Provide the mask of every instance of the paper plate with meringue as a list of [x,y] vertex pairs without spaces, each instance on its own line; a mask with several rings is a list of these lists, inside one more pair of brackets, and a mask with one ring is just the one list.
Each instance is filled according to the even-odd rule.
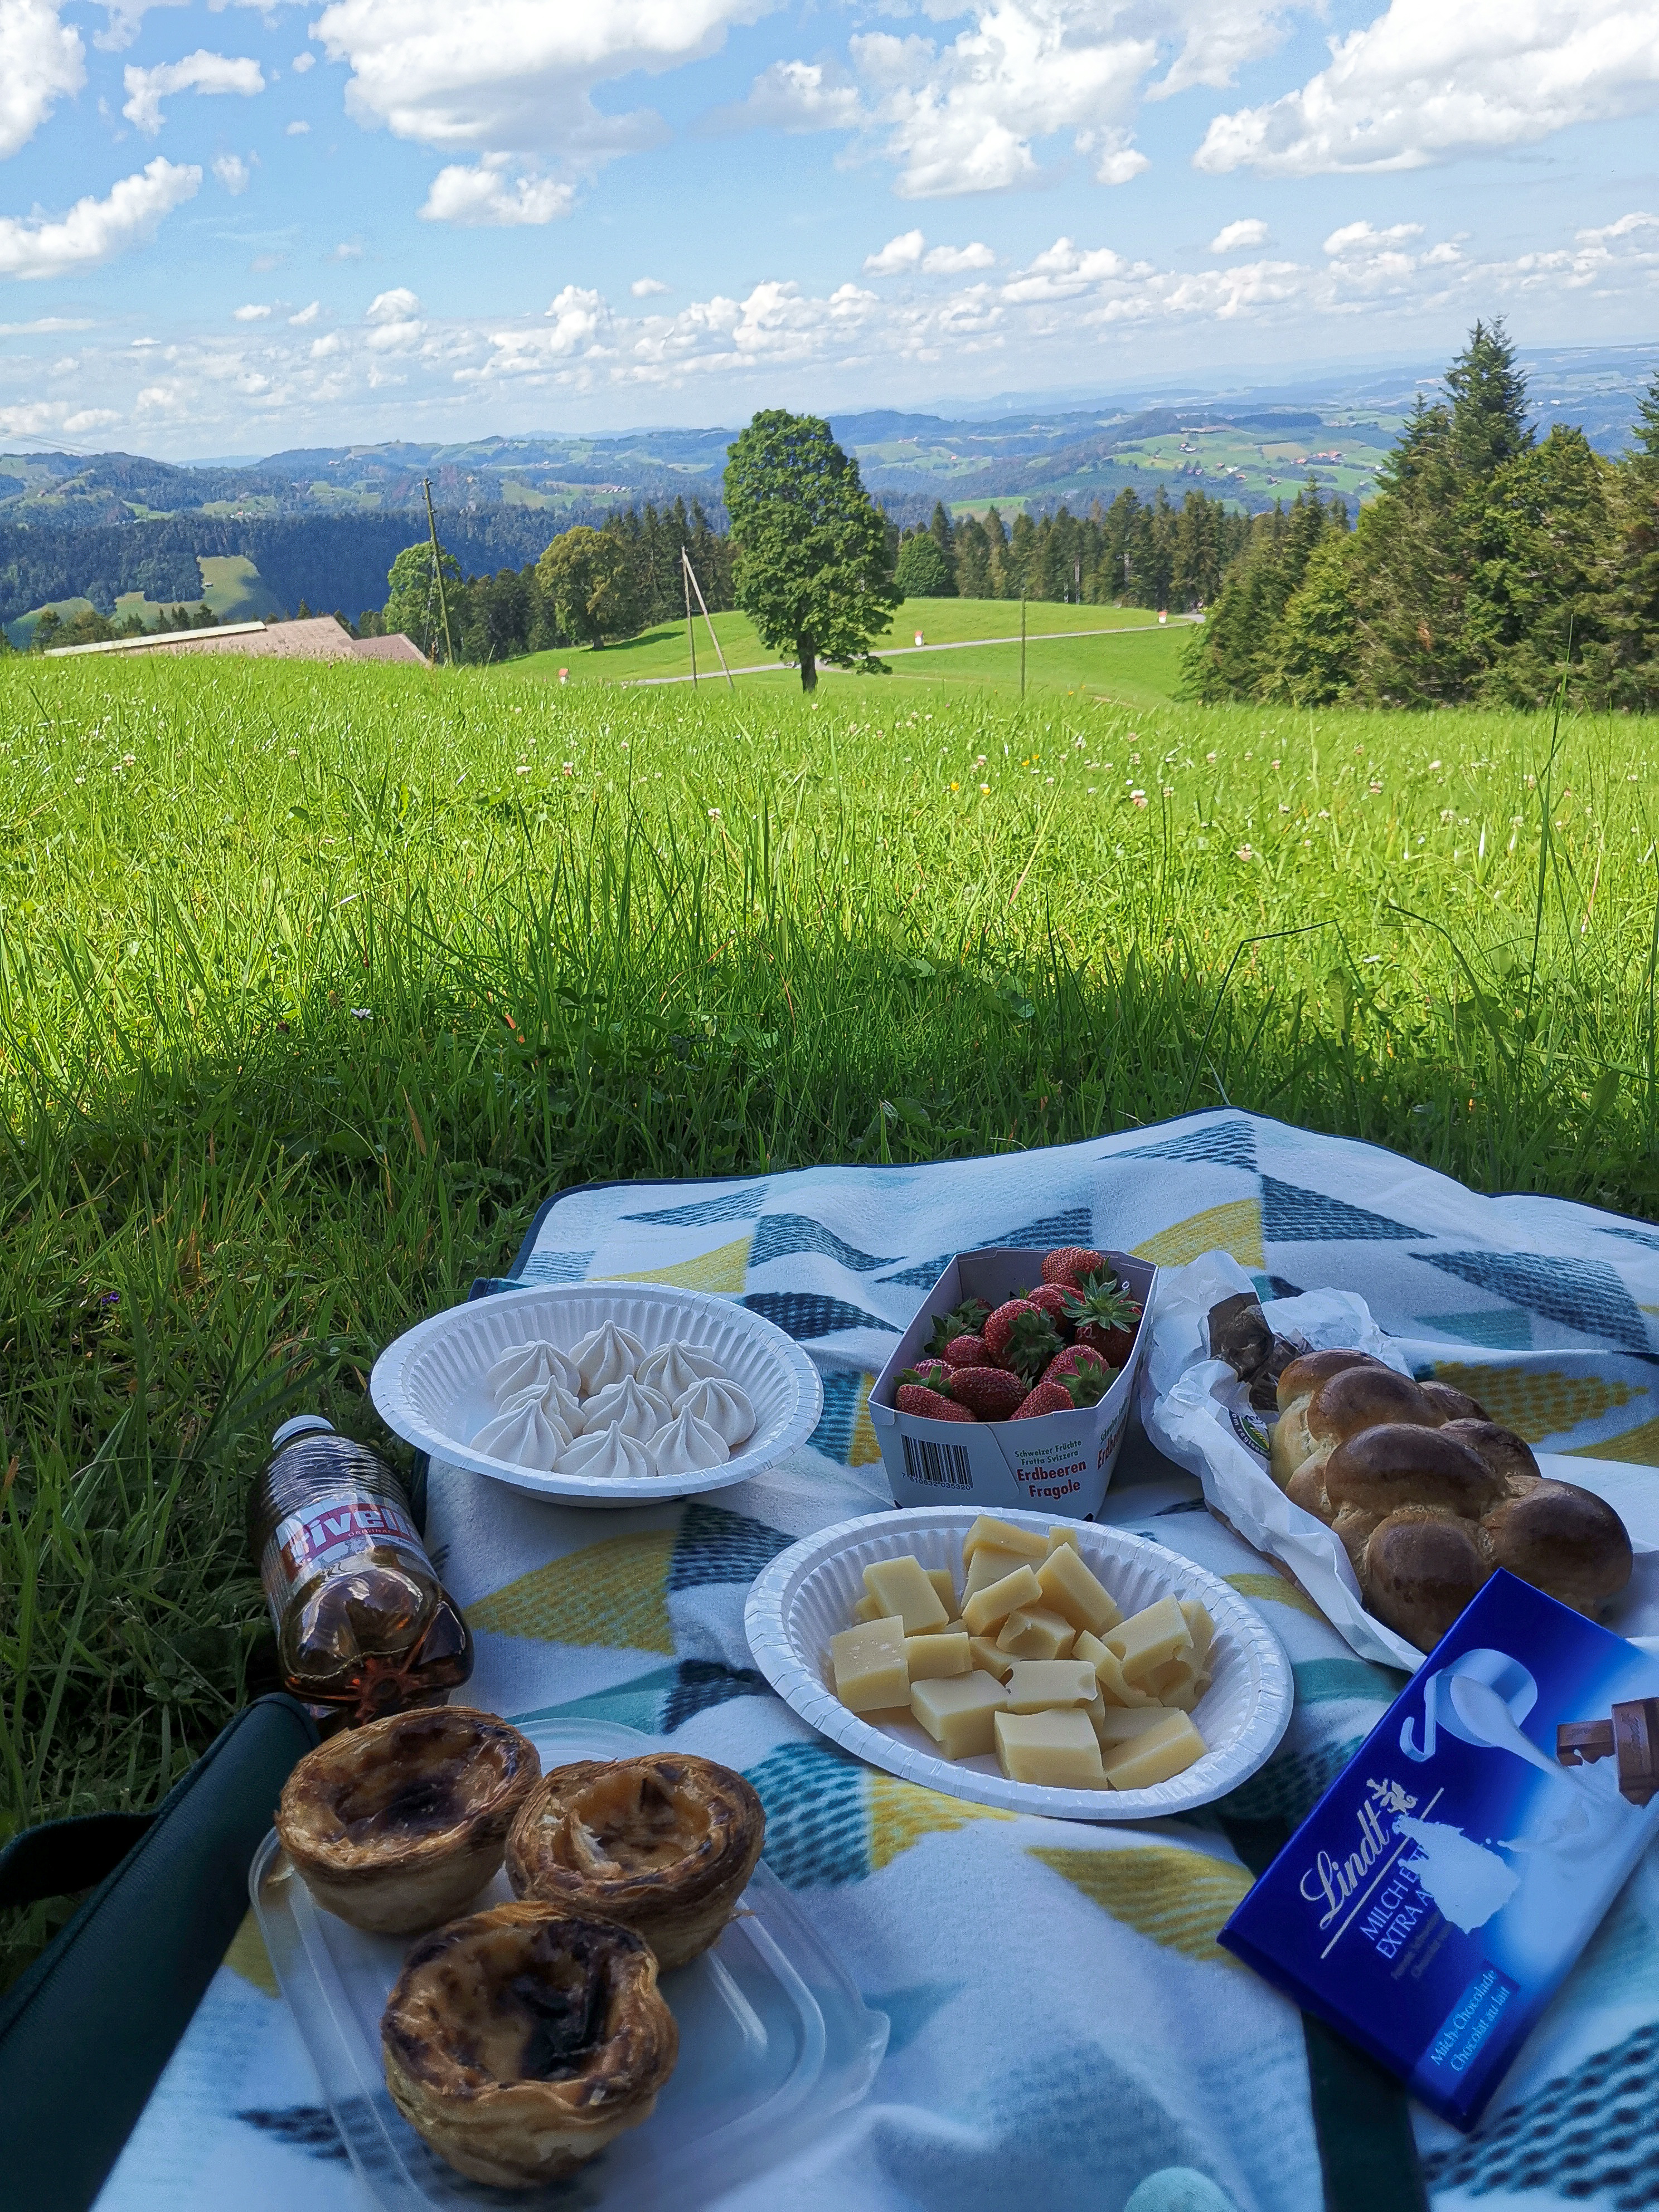
[[393,1431],[439,1460],[565,1503],[619,1506],[708,1492],[745,1480],[812,1433],[823,1407],[822,1385],[814,1363],[772,1322],[726,1298],[667,1286],[587,1282],[526,1287],[459,1305],[418,1325],[392,1344],[374,1364],[369,1388],[377,1409]]

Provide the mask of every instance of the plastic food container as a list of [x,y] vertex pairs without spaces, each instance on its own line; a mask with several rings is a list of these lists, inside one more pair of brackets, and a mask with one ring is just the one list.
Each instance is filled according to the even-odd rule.
[[[743,1897],[741,1911],[711,1951],[659,1984],[680,2028],[680,2057],[650,2119],[620,2137],[575,2174],[539,2191],[504,2192],[466,2180],[430,2151],[394,2106],[384,2081],[379,2021],[412,1938],[374,1937],[317,1907],[272,1832],[257,1853],[249,1877],[252,1905],[280,1986],[313,2059],[331,2112],[368,2201],[385,2212],[486,2204],[602,2212],[692,2212],[741,2179],[763,2172],[866,2092],[888,2043],[888,2016],[871,2009],[763,1860]],[[593,1721],[516,1723],[537,1746],[544,1770],[577,1759],[631,1758],[653,1747],[653,1740],[624,1726]],[[502,1875],[471,1910],[511,1899]]]
[[935,1317],[971,1297],[994,1306],[1039,1280],[1046,1249],[989,1248],[957,1255],[940,1274],[870,1393],[869,1410],[893,1496],[900,1506],[968,1503],[981,1510],[1029,1508],[1054,1518],[1090,1518],[1100,1510],[1121,1445],[1147,1341],[1157,1267],[1120,1253],[1104,1255],[1144,1314],[1129,1361],[1097,1405],[1019,1421],[971,1424],[929,1419],[899,1412],[894,1404],[898,1376],[926,1355]]

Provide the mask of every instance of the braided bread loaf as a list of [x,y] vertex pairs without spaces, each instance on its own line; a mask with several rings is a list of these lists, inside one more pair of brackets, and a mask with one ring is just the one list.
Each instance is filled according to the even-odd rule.
[[1525,1441],[1491,1420],[1475,1401],[1442,1383],[1413,1382],[1363,1353],[1327,1350],[1305,1355],[1285,1366],[1277,1385],[1279,1415],[1271,1439],[1270,1472],[1292,1501],[1332,1528],[1343,1541],[1370,1611],[1422,1650],[1437,1642],[1491,1574],[1502,1567],[1566,1604],[1592,1616],[1626,1585],[1633,1565],[1629,1537],[1618,1515],[1602,1499],[1577,1486],[1543,1478]]

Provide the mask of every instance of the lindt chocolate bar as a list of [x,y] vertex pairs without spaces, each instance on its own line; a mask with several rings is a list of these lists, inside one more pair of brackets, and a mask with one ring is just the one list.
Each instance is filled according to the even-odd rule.
[[1659,1660],[1502,1571],[1486,1584],[1221,1931],[1220,1942],[1401,2076],[1425,2105],[1459,2128],[1470,2128],[1638,1858],[1659,1831]]

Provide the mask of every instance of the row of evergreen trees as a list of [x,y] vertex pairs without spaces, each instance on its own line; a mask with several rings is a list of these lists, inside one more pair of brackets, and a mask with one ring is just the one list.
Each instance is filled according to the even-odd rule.
[[1617,462],[1596,454],[1579,428],[1557,423],[1540,440],[1529,423],[1525,380],[1503,324],[1478,323],[1446,376],[1444,399],[1419,403],[1378,476],[1379,493],[1352,527],[1340,500],[1323,501],[1312,483],[1291,505],[1255,518],[1218,602],[1188,650],[1185,688],[1196,698],[1433,707],[1462,704],[1530,708],[1547,699],[1566,672],[1573,695],[1589,706],[1659,708],[1659,373],[1639,408],[1632,447]]
[[1011,599],[1026,598],[1090,605],[1122,604],[1152,609],[1193,609],[1215,599],[1227,570],[1249,543],[1249,518],[1194,489],[1177,509],[1161,487],[1150,502],[1127,488],[1108,507],[1097,499],[1086,515],[1075,516],[1064,506],[1036,520],[1022,509],[1008,530],[994,506],[981,520],[969,514],[954,520],[939,503],[928,526],[903,534],[898,546],[895,580],[906,596]]

